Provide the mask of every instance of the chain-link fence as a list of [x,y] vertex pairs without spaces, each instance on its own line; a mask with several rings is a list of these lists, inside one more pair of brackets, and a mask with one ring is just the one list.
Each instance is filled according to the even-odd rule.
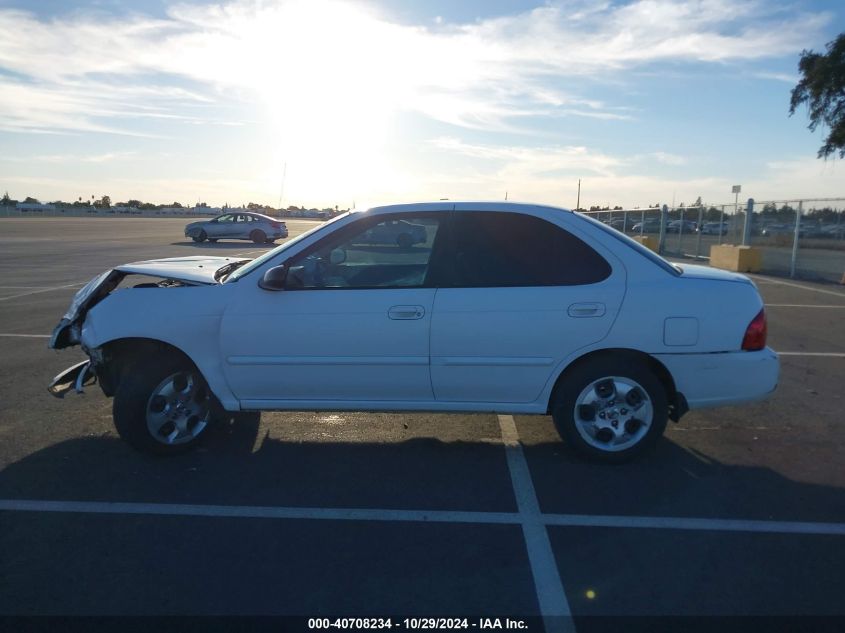
[[631,236],[652,236],[657,241],[659,253],[668,257],[709,260],[710,248],[715,244],[749,245],[760,249],[762,256],[762,272],[806,279],[841,281],[845,272],[845,198],[766,201],[758,202],[750,200],[733,204],[670,207],[666,205],[644,209],[591,210],[583,212]]

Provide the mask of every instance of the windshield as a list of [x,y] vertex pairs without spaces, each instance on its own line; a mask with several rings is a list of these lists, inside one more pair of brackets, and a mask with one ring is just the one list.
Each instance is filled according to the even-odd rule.
[[330,225],[350,215],[351,212],[347,212],[316,226],[313,228],[269,251],[257,258],[233,271],[230,275],[223,280],[223,283],[235,282],[239,279],[292,246],[316,233],[324,230]]

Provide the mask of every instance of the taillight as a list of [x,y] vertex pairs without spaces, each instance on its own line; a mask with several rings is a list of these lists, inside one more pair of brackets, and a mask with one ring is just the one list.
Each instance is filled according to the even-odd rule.
[[270,225],[271,227],[276,229],[281,228],[281,225],[277,222],[270,222]]
[[767,331],[767,326],[765,312],[763,308],[750,323],[747,328],[741,346],[742,350],[751,351],[755,351],[764,349],[766,345]]

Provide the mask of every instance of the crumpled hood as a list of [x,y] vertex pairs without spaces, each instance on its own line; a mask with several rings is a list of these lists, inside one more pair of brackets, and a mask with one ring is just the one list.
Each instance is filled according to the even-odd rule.
[[223,267],[235,263],[252,261],[248,258],[195,256],[143,261],[122,265],[106,271],[96,276],[76,293],[69,308],[55,329],[49,343],[49,348],[58,349],[76,344],[80,341],[81,324],[86,312],[104,298],[117,287],[126,275],[135,274],[174,280],[192,285],[215,285],[219,283],[215,278],[215,273]]
[[143,261],[126,264],[116,267],[115,270],[127,273],[155,276],[195,283],[213,284],[217,282],[214,277],[217,270],[226,265],[236,262],[250,261],[250,258],[241,258],[198,256],[192,257],[182,257]]

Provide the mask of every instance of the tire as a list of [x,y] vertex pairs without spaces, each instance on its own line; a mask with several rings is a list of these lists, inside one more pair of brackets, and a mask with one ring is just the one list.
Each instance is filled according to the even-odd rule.
[[194,242],[201,243],[203,242],[207,239],[207,235],[205,231],[201,230],[198,234],[194,235],[192,238]]
[[215,243],[219,240],[216,238],[208,238],[208,241],[211,243]]
[[413,242],[411,236],[407,233],[400,233],[397,238],[397,245],[403,249],[407,249],[411,248]]
[[257,229],[252,231],[250,235],[250,239],[257,244],[261,244],[265,243],[266,239],[267,239],[266,234],[261,230]]
[[639,455],[653,446],[664,432],[668,417],[668,401],[665,387],[653,372],[641,361],[624,356],[614,357],[607,356],[588,360],[566,372],[557,386],[552,407],[553,420],[561,437],[583,456],[606,463],[622,463]]
[[177,356],[167,355],[163,357],[147,357],[139,360],[125,370],[114,396],[113,407],[113,419],[118,435],[139,451],[161,455],[181,453],[192,449],[201,441],[219,408],[203,377],[194,366]]

